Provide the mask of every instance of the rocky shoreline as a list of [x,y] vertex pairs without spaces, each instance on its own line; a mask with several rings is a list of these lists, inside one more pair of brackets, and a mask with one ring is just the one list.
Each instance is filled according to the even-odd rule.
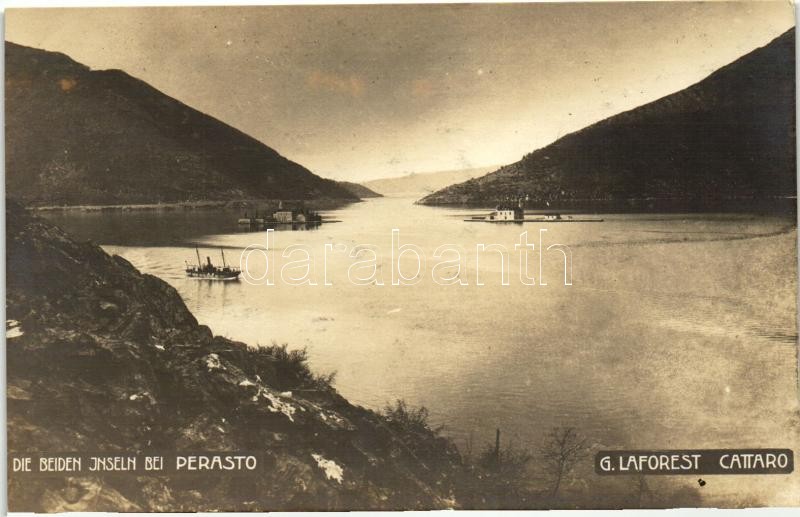
[[124,475],[31,478],[10,474],[9,506],[12,511],[238,511],[393,509],[425,509],[457,507],[459,480],[464,472],[455,446],[426,427],[407,428],[378,413],[350,404],[331,387],[328,379],[313,374],[305,364],[305,354],[282,347],[255,348],[211,334],[210,328],[198,324],[173,287],[153,276],[140,273],[122,257],[108,255],[95,244],[73,242],[63,231],[7,200],[8,452],[67,452],[140,453],[144,451],[253,451],[268,463],[259,476],[229,473],[190,477]]

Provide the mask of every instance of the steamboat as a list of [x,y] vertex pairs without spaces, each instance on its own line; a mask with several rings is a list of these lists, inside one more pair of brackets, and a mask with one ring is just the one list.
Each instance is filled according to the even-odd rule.
[[240,269],[236,267],[228,266],[225,259],[224,250],[220,249],[222,260],[222,266],[217,266],[212,263],[210,257],[206,256],[206,263],[202,263],[200,257],[199,250],[196,246],[197,261],[197,265],[191,265],[187,262],[185,266],[185,271],[187,276],[193,278],[215,280],[238,280],[241,273]]

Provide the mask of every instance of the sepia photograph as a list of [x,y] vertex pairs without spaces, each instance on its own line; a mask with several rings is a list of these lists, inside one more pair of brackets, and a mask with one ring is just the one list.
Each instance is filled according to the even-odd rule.
[[222,512],[742,508],[800,507],[800,476],[793,463],[800,444],[795,39],[795,5],[785,1],[668,1],[171,6],[101,6],[9,7],[4,15],[7,510],[14,512]]

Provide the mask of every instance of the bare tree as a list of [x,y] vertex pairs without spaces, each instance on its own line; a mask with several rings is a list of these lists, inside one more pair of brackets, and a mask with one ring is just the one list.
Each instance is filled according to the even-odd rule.
[[585,438],[581,438],[573,427],[556,427],[549,432],[541,451],[543,461],[552,480],[551,498],[556,497],[563,481],[571,472],[579,460],[584,457],[588,449]]
[[470,430],[469,434],[464,440],[464,449],[463,456],[466,463],[471,463],[473,460],[474,430]]
[[526,507],[528,494],[527,479],[527,466],[532,457],[527,451],[514,448],[510,440],[503,449],[500,440],[500,430],[496,429],[494,444],[488,443],[478,459],[476,465],[479,469],[478,478],[480,482],[476,491],[483,508],[500,509],[520,509]]

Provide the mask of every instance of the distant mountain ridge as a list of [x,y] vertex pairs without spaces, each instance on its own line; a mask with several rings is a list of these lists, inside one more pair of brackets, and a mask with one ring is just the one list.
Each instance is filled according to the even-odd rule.
[[320,198],[355,200],[356,196],[333,181],[322,178],[237,129],[192,108],[119,70],[94,71],[62,54],[32,48],[6,42],[6,182],[8,194],[28,204],[126,204],[222,200],[249,198],[310,200]]
[[418,173],[413,173],[403,176],[384,178],[362,182],[365,186],[384,195],[398,196],[407,195],[419,195],[433,192],[452,184],[481,176],[496,169],[496,166]]
[[703,80],[681,91],[591,125],[527,155],[521,160],[482,177],[447,187],[422,199],[421,204],[490,205],[527,195],[530,208],[681,210],[725,210],[749,207],[769,208],[782,199],[786,208],[795,204],[785,199],[796,195],[795,104],[795,32],[793,28],[766,45],[721,68]]

